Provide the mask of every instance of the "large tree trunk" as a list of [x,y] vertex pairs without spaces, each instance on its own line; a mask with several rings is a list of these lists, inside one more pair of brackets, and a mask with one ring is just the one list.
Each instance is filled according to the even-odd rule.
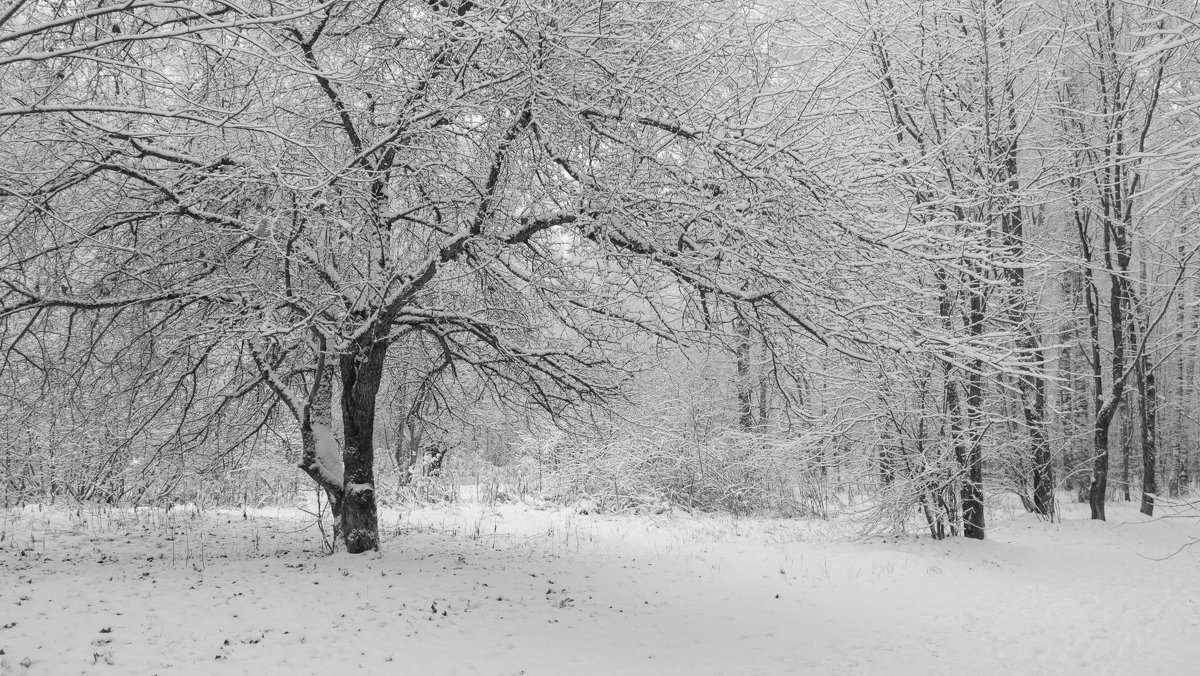
[[374,471],[374,431],[376,398],[379,390],[387,344],[383,336],[377,336],[375,331],[369,331],[366,336],[356,341],[340,359],[340,368],[342,383],[342,406],[345,443],[343,453],[345,490],[342,505],[341,526],[347,553],[359,553],[379,548],[379,536]]

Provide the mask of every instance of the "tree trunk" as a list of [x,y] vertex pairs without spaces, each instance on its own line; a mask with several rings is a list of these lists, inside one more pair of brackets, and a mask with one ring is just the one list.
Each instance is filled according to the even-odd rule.
[[1034,465],[1033,472],[1033,488],[1034,508],[1036,513],[1043,516],[1051,516],[1054,512],[1054,476],[1053,463],[1045,415],[1046,402],[1045,379],[1037,378],[1033,384],[1034,396],[1033,407],[1026,407],[1026,421],[1030,431]]
[[1088,303],[1096,416],[1094,427],[1095,458],[1089,500],[1093,519],[1106,520],[1105,507],[1110,460],[1108,436],[1112,421],[1123,398],[1125,386],[1124,379],[1128,301],[1130,297],[1128,274],[1131,255],[1128,239],[1128,224],[1123,220],[1128,218],[1123,194],[1113,186],[1124,186],[1121,165],[1108,169],[1115,176],[1105,186],[1106,192],[1101,201],[1104,205],[1105,217],[1103,226],[1104,260],[1109,280],[1109,322],[1113,349],[1111,361],[1111,390],[1106,399],[1104,395],[1099,338],[1099,309],[1098,292],[1091,279],[1090,271],[1085,268],[1090,288]]
[[301,422],[302,457],[298,467],[309,475],[327,495],[332,513],[334,542],[338,540],[341,530],[341,508],[343,500],[343,478],[341,452],[334,437],[332,414],[332,395],[333,369],[325,364],[324,354],[318,359],[311,392]]
[[1131,408],[1127,406],[1122,411],[1120,430],[1121,440],[1121,451],[1122,475],[1121,492],[1124,502],[1131,502],[1131,495],[1130,458],[1132,450],[1133,424],[1133,414]]
[[[1093,445],[1094,453],[1092,473],[1088,496],[1092,520],[1106,520],[1105,508],[1109,465],[1109,430],[1123,392],[1120,378],[1123,362],[1124,337],[1122,328],[1124,324],[1120,290],[1114,281],[1110,293],[1110,314],[1115,344],[1113,363],[1113,392],[1107,400],[1104,396],[1102,363],[1099,336],[1099,293],[1092,278],[1091,269],[1085,267],[1086,291],[1091,358],[1095,419],[1093,425]],[[1090,261],[1092,256],[1087,255],[1087,239],[1083,237],[1081,232],[1081,241],[1085,247],[1085,258]],[[1115,280],[1115,275],[1110,275],[1110,279]]]
[[743,319],[739,318],[736,320],[737,342],[735,350],[736,364],[736,380],[739,426],[743,432],[754,432],[752,401],[753,389],[750,372],[750,363],[752,343],[750,325]]
[[[1059,378],[1058,393],[1058,406],[1062,414],[1062,432],[1064,439],[1062,460],[1063,484],[1064,490],[1075,493],[1079,502],[1086,502],[1086,482],[1081,481],[1079,474],[1085,454],[1080,447],[1080,440],[1088,425],[1086,379],[1076,371],[1075,349],[1072,345],[1082,340],[1077,328],[1065,328],[1059,333],[1058,342],[1062,346],[1058,360],[1057,373]],[[1069,279],[1064,285],[1064,291],[1072,300],[1078,293],[1078,285]],[[1067,273],[1074,274],[1074,270]]]
[[[967,442],[964,468],[966,475],[961,491],[964,537],[981,540],[985,538],[984,495],[982,473],[983,397],[983,364],[981,360],[973,360],[967,379],[966,394]],[[968,336],[977,337],[983,333],[986,301],[980,283],[977,279],[969,285],[969,311],[967,326]]]
[[[1193,478],[1196,474],[1196,455],[1194,442],[1184,447],[1180,461],[1180,476],[1178,481],[1181,494],[1187,495],[1191,493]],[[1197,353],[1200,343],[1193,340],[1187,352],[1191,352],[1186,379],[1189,384],[1186,401],[1180,404],[1188,406],[1192,409],[1196,409],[1197,389],[1196,384],[1200,371],[1200,354]],[[1191,335],[1196,336],[1200,335],[1200,304],[1196,304],[1191,315]],[[1194,280],[1192,284],[1193,291],[1190,297],[1195,298],[1200,297],[1200,281]],[[1194,423],[1189,423],[1188,429],[1194,431]],[[1197,435],[1193,434],[1188,439],[1195,439]]]
[[1107,478],[1109,462],[1107,424],[1102,426],[1098,422],[1095,428],[1093,441],[1096,453],[1093,463],[1093,470],[1089,493],[1089,502],[1092,519],[1105,520],[1105,494],[1107,490]]
[[966,402],[968,425],[966,452],[964,467],[966,474],[961,493],[964,537],[981,540],[985,538],[984,497],[982,475],[982,374],[975,370],[968,377]]
[[[946,414],[949,420],[949,434],[955,457],[961,472],[959,495],[964,536],[981,538],[982,533],[974,528],[976,524],[982,517],[982,489],[976,491],[973,482],[973,460],[980,449],[972,422],[979,411],[972,411],[972,403],[979,403],[977,399],[972,399],[973,391],[970,384],[975,375],[968,376],[966,411],[964,416],[963,403],[959,391],[959,378],[956,368],[946,361],[943,372],[943,392]],[[939,314],[948,330],[952,327],[954,300],[949,287],[948,276],[944,270],[939,270],[937,274],[941,296],[939,307]],[[968,506],[973,508],[969,520],[967,511]],[[957,522],[957,513],[949,517]],[[969,332],[974,328],[969,325]],[[972,308],[976,302],[973,298]]]
[[[1085,287],[1085,296],[1089,333],[1090,358],[1092,386],[1093,408],[1095,415],[1092,426],[1093,456],[1091,477],[1087,494],[1092,519],[1105,520],[1104,496],[1107,489],[1108,457],[1108,429],[1115,406],[1104,404],[1103,377],[1099,336],[1099,305],[1098,292],[1089,267],[1084,267]],[[1080,233],[1086,260],[1091,261],[1087,239],[1081,227]]]
[[399,483],[401,487],[408,486],[419,470],[420,450],[421,444],[424,434],[424,426],[407,416],[399,424],[396,444],[394,450],[394,455],[399,472]]
[[[1096,453],[1089,496],[1092,519],[1106,520],[1105,505],[1107,494],[1107,484],[1110,461],[1108,436],[1112,421],[1122,400],[1124,392],[1124,381],[1121,377],[1124,366],[1124,350],[1126,343],[1124,332],[1124,292],[1122,280],[1116,273],[1110,275],[1111,282],[1110,301],[1110,324],[1114,345],[1112,361],[1112,390],[1107,400],[1103,399],[1102,389],[1096,392],[1097,412],[1094,428],[1094,441]],[[1093,342],[1094,366],[1094,377],[1099,388],[1101,384],[1098,339]]]
[[768,430],[770,422],[770,373],[764,368],[759,377],[758,412],[757,430],[761,434],[766,434]]
[[[1165,476],[1169,498],[1177,498],[1180,494],[1180,479],[1184,455],[1189,444],[1188,421],[1185,412],[1186,408],[1188,350],[1186,346],[1187,302],[1188,281],[1183,280],[1181,290],[1182,297],[1177,305],[1176,318],[1175,345],[1179,346],[1177,368],[1175,375],[1175,413],[1170,456],[1166,461]],[[1179,260],[1185,260],[1187,252],[1187,237],[1186,218],[1180,221],[1177,255]]]
[[342,381],[342,406],[345,443],[343,452],[345,489],[342,507],[342,532],[347,552],[358,553],[379,549],[379,536],[374,471],[374,431],[376,399],[382,379],[382,369],[388,346],[384,337],[375,335],[383,332],[372,330],[364,337],[354,342],[340,360],[340,369]]
[[[1025,424],[1029,432],[1030,454],[1033,466],[1032,481],[1033,511],[1042,516],[1051,516],[1054,510],[1054,481],[1053,458],[1050,447],[1048,424],[1046,417],[1046,381],[1044,377],[1032,374],[1023,376],[1019,379]],[[1029,317],[1023,317],[1022,335],[1019,342],[1025,354],[1028,367],[1039,372],[1044,372],[1043,350]]]
[[1157,492],[1157,421],[1156,386],[1154,373],[1149,363],[1149,356],[1144,351],[1138,362],[1138,381],[1141,422],[1141,440],[1143,468],[1142,494],[1140,511],[1147,516],[1152,516],[1154,508],[1154,496]]

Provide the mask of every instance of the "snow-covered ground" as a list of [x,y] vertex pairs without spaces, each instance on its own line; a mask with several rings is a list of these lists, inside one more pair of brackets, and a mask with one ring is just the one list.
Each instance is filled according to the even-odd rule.
[[593,516],[521,506],[458,506],[386,516],[386,545],[382,554],[324,556],[311,518],[296,510],[127,512],[27,508],[0,516],[0,674],[897,674],[1200,674],[1200,545],[1185,547],[1200,535],[1200,521],[1190,518],[1145,519],[1123,503],[1113,503],[1108,524],[1090,521],[1080,505],[1068,505],[1062,523],[1046,524],[1021,514],[994,515],[988,542],[915,538],[840,539],[837,524],[685,516]]

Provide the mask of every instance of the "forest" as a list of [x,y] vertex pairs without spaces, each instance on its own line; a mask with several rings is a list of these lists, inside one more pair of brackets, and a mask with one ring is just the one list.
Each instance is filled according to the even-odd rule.
[[1200,3],[1178,0],[0,0],[0,676],[40,674],[737,674],[1193,674],[1200,659],[1200,545],[1200,44]]
[[609,512],[661,510],[823,518],[853,510],[865,529],[984,539],[991,501],[1014,495],[1028,512],[1053,520],[1065,501],[1082,501],[1099,521],[1113,501],[1135,501],[1148,516],[1162,503],[1186,504],[1196,486],[1200,311],[1197,299],[1200,7],[1176,0],[851,0],[835,3],[754,0],[102,1],[6,0],[0,9],[0,479],[6,507],[37,503],[260,505],[315,495],[349,553],[379,548],[379,506],[456,501],[465,487]]

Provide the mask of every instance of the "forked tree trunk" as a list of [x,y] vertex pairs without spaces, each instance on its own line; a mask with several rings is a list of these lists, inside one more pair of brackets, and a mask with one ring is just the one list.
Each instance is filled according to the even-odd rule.
[[[1106,520],[1105,508],[1110,460],[1109,445],[1109,433],[1112,421],[1123,398],[1125,381],[1121,376],[1125,365],[1124,352],[1126,346],[1124,308],[1125,289],[1122,277],[1115,273],[1110,273],[1110,325],[1114,347],[1112,359],[1112,387],[1108,399],[1104,398],[1101,383],[1098,338],[1093,341],[1094,379],[1097,384],[1096,398],[1097,410],[1094,430],[1095,457],[1089,496],[1091,519]],[[1127,258],[1122,269],[1127,269]]]
[[[1112,358],[1112,380],[1111,393],[1103,405],[1099,405],[1103,395],[1097,394],[1097,416],[1094,432],[1094,441],[1096,445],[1096,457],[1093,468],[1093,476],[1089,496],[1092,519],[1106,520],[1105,507],[1109,466],[1110,462],[1108,437],[1110,426],[1124,395],[1125,381],[1122,377],[1125,365],[1125,351],[1127,340],[1125,334],[1125,300],[1128,296],[1127,280],[1118,272],[1110,272],[1110,297],[1109,302],[1110,326],[1114,348]],[[1123,237],[1124,228],[1115,229],[1115,248],[1120,272],[1128,271],[1129,258]],[[1098,361],[1093,368],[1100,369]]]
[[[1106,520],[1105,507],[1110,459],[1109,431],[1125,392],[1125,351],[1128,345],[1126,313],[1130,296],[1128,274],[1131,256],[1128,237],[1130,216],[1126,197],[1117,186],[1126,185],[1122,165],[1118,164],[1108,169],[1115,177],[1106,185],[1101,201],[1105,209],[1103,224],[1103,258],[1109,281],[1109,327],[1113,349],[1110,363],[1111,387],[1107,397],[1104,392],[1099,332],[1100,316],[1099,294],[1089,268],[1084,269],[1087,286],[1087,303],[1094,400],[1096,415],[1093,427],[1094,458],[1091,484],[1088,496],[1092,519]],[[1084,226],[1080,225],[1079,231],[1086,261],[1093,261],[1091,245]]]

